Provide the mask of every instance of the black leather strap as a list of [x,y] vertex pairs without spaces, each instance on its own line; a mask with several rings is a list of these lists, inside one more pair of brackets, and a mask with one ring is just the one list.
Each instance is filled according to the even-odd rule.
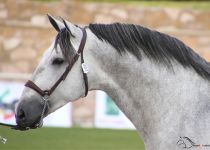
[[5,123],[0,123],[1,126],[10,127],[11,129],[25,131],[29,129],[30,128],[25,128],[18,125],[7,124]]
[[[88,92],[88,81],[87,72],[86,74],[83,70],[83,77],[85,85],[85,98],[87,96]],[[83,51],[81,51],[81,64],[85,63],[84,62]]]

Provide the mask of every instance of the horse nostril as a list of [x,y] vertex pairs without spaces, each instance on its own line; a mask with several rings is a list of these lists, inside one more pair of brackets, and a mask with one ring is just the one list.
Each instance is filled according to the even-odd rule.
[[17,115],[18,118],[22,120],[26,119],[25,118],[25,114],[23,110],[24,109],[20,109]]

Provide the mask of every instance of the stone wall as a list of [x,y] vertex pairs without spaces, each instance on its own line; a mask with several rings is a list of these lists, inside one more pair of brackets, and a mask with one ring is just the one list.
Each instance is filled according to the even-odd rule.
[[[0,73],[6,72],[15,73],[32,73],[44,51],[50,44],[55,37],[56,33],[51,27],[47,19],[46,14],[49,13],[55,16],[60,16],[76,24],[88,24],[93,22],[102,23],[107,23],[118,22],[138,24],[172,35],[183,41],[197,52],[208,60],[210,60],[210,11],[195,10],[189,9],[162,8],[160,7],[146,7],[122,4],[92,3],[85,3],[78,1],[70,1],[66,0],[54,2],[46,2],[23,0],[1,0],[0,3]],[[95,109],[94,108],[95,103],[94,98],[95,94],[93,91],[86,99],[90,100],[82,100],[78,101],[73,104],[73,119],[75,124],[78,125],[93,126],[94,114]]]

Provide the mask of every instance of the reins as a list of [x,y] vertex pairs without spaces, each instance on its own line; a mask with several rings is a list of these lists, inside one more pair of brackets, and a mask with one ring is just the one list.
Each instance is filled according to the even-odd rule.
[[24,128],[18,125],[14,125],[5,123],[0,123],[0,126],[10,127],[11,129],[25,131],[23,130],[28,130],[30,128]]
[[[87,75],[88,71],[88,68],[84,61],[83,51],[86,43],[87,38],[86,27],[84,28],[80,28],[82,31],[82,38],[77,52],[71,61],[66,68],[64,72],[61,76],[54,84],[50,89],[43,90],[36,85],[33,81],[29,80],[26,82],[25,86],[32,89],[38,93],[42,98],[43,102],[43,108],[39,121],[35,126],[35,128],[43,126],[42,125],[42,124],[45,113],[49,106],[48,107],[48,102],[50,98],[50,96],[59,85],[61,82],[65,80],[68,74],[71,70],[73,66],[80,56],[81,56],[81,65],[83,76],[85,87],[85,96],[87,96],[88,92],[88,79]],[[22,127],[18,125],[13,125],[4,123],[0,123],[1,126],[11,127],[11,129],[20,130],[27,130],[31,128],[29,127]],[[64,20],[64,24],[68,30],[68,27]]]
[[18,125],[15,125],[3,123],[0,122],[0,125],[3,126],[7,127],[11,127],[12,129],[16,127]]

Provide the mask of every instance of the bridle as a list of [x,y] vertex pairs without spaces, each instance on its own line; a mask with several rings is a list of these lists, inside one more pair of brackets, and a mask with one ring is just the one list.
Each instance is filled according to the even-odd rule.
[[38,128],[42,123],[42,122],[45,112],[48,107],[48,103],[50,95],[51,95],[60,84],[61,82],[65,80],[68,74],[77,60],[81,54],[81,64],[83,75],[83,77],[85,85],[85,96],[87,96],[88,92],[88,79],[87,77],[88,69],[85,63],[84,62],[83,52],[86,42],[87,36],[86,29],[84,28],[80,28],[82,31],[82,38],[77,52],[66,68],[64,72],[60,77],[54,84],[50,89],[44,90],[43,90],[36,85],[33,81],[29,80],[26,82],[25,86],[32,89],[38,93],[42,98],[44,102],[43,110],[40,118],[40,122],[37,124],[36,125]]
[[33,81],[29,80],[26,82],[25,86],[30,88],[37,92],[40,96],[44,98],[45,97],[49,97],[54,91],[63,80],[65,80],[68,74],[75,63],[78,59],[81,54],[81,63],[83,74],[84,81],[85,85],[85,96],[87,95],[88,91],[88,83],[87,76],[88,70],[86,64],[84,62],[83,52],[85,44],[86,44],[87,34],[85,28],[81,28],[83,35],[77,52],[70,63],[69,63],[64,72],[60,77],[54,84],[50,89],[44,90],[43,90],[36,85]]
[[[32,89],[38,93],[42,98],[43,102],[44,103],[43,108],[39,121],[40,122],[36,124],[36,127],[40,127],[42,125],[42,121],[44,117],[44,115],[48,107],[48,103],[50,96],[60,84],[61,82],[65,80],[68,74],[71,70],[73,66],[76,62],[78,59],[80,55],[81,57],[81,66],[83,74],[84,83],[85,87],[85,96],[87,96],[88,92],[88,79],[87,75],[88,71],[88,68],[84,61],[84,58],[83,53],[87,38],[86,27],[84,28],[80,28],[82,31],[82,38],[77,52],[73,58],[69,63],[64,72],[60,77],[54,84],[50,89],[43,90],[33,82],[34,81],[28,80],[25,85],[25,86]],[[30,128],[24,128],[17,125],[13,125],[2,123],[0,123],[0,125],[5,126],[11,127],[12,129],[23,130],[27,130]]]

